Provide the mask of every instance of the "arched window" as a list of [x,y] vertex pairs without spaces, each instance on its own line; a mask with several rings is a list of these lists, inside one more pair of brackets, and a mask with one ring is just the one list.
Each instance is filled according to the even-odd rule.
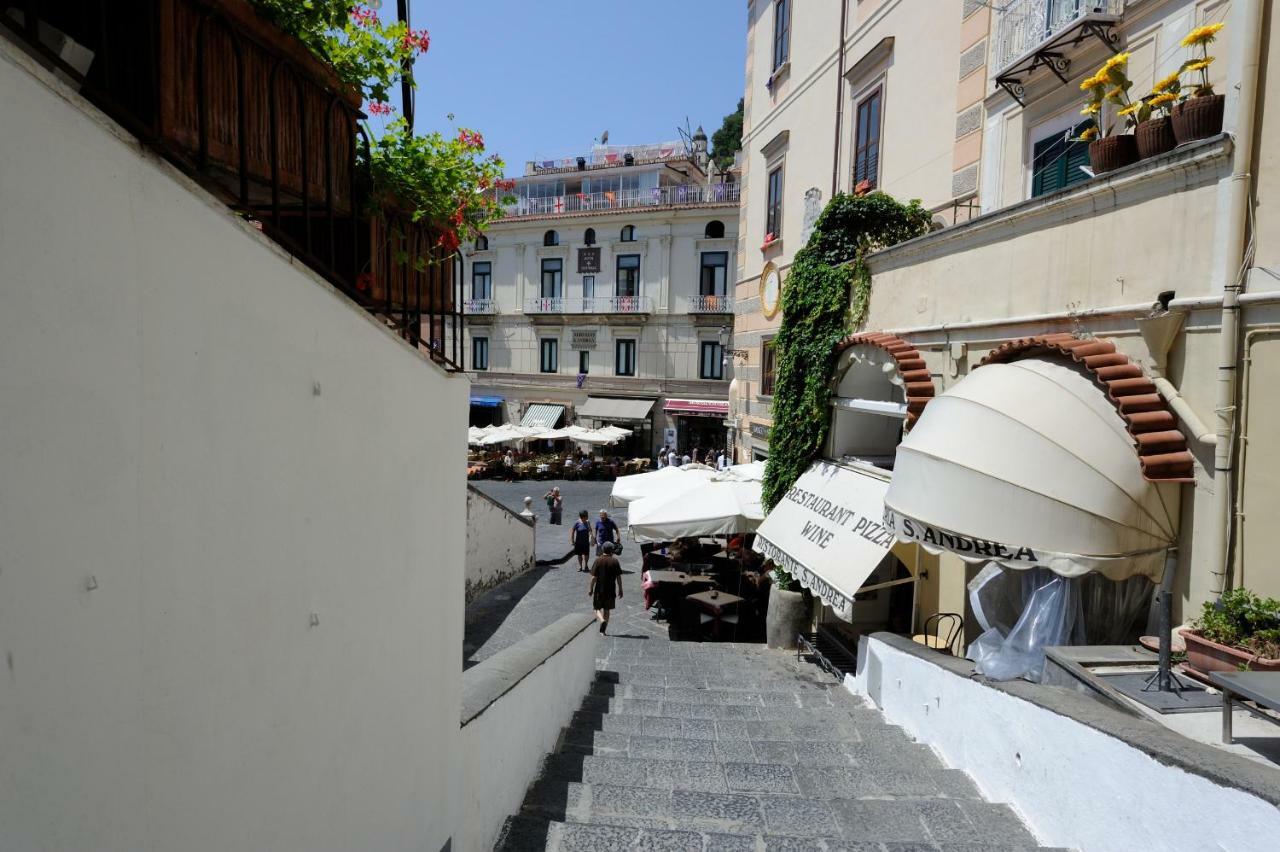
[[584,233],[583,241],[586,246],[591,246],[595,244],[596,240],[596,234],[594,228],[587,228]]
[[474,249],[476,252],[489,250],[489,242],[486,236],[480,235],[476,237]]
[[559,238],[558,233],[554,230],[549,230],[545,232],[543,242],[544,246],[559,246]]
[[621,230],[620,238],[622,242],[632,242],[636,240],[636,228],[632,225],[626,225]]
[[718,220],[713,220],[707,223],[704,233],[704,237],[710,239],[719,239],[724,238],[725,232],[725,227],[723,222]]

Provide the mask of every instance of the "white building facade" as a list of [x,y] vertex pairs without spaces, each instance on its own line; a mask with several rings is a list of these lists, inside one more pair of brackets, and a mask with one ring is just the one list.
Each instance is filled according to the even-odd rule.
[[723,447],[732,367],[733,277],[737,264],[738,188],[730,176],[708,176],[705,135],[699,129],[690,154],[681,143],[625,148],[595,148],[590,157],[528,164],[506,216],[463,250],[467,368],[473,379],[472,422],[479,424],[538,420],[539,425],[620,425],[635,432],[620,451],[643,457],[674,441],[682,449]]

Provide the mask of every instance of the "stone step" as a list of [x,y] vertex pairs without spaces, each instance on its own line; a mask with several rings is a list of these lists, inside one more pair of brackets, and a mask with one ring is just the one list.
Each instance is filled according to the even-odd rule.
[[587,695],[578,709],[582,712],[604,714],[672,717],[676,718],[731,719],[768,721],[800,718],[815,721],[825,718],[821,712],[810,715],[808,711],[837,711],[824,715],[827,719],[837,715],[854,716],[865,709],[858,705],[831,702],[825,695],[788,696],[788,703],[766,703],[763,698],[754,703],[704,703],[650,699],[613,697],[601,695]]
[[799,684],[767,683],[755,688],[716,688],[705,686],[644,684],[631,682],[622,683],[598,679],[591,685],[588,695],[609,698],[627,698],[684,703],[763,706],[777,706],[791,708],[845,707],[856,708],[864,706],[839,686]]
[[878,740],[895,743],[908,743],[912,742],[901,729],[890,725],[878,718],[856,719],[845,715],[815,718],[789,713],[793,720],[725,720],[577,712],[564,730],[568,739],[581,740],[594,733],[619,734],[691,740],[841,740],[845,741]]

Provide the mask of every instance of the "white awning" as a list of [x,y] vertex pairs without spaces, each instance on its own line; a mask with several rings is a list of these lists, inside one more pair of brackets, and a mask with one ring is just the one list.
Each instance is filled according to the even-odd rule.
[[652,399],[616,398],[589,396],[585,404],[577,409],[577,419],[590,419],[610,421],[642,421],[647,419],[656,400]]
[[1115,580],[1142,573],[1158,581],[1166,550],[1176,538],[1177,485],[1145,480],[1132,439],[1112,402],[1082,368],[1061,360],[1036,357],[980,367],[933,401],[898,449],[891,486],[885,499],[885,519],[900,540],[919,542],[932,551],[949,550],[970,561],[995,561],[1012,568],[1046,567],[1066,577],[1098,571]]
[[695,468],[691,464],[688,469],[677,467],[667,467],[657,470],[616,478],[610,494],[610,504],[615,507],[625,506],[634,501],[656,496],[673,497],[692,489],[711,479],[715,474],[711,468],[700,465]]
[[637,500],[628,506],[628,523],[633,538],[639,542],[668,541],[689,537],[728,535],[756,530],[765,517],[761,502],[761,482],[736,479],[738,478],[713,478],[697,487],[673,496],[654,496]]
[[537,403],[529,405],[519,425],[523,427],[531,427],[545,429],[550,429],[554,428],[564,412],[565,406],[558,404]]
[[840,618],[851,620],[854,595],[885,557],[894,541],[893,533],[882,525],[884,499],[889,483],[884,473],[877,470],[847,467],[823,460],[814,463],[774,508],[757,531],[754,549],[772,560],[835,610]]

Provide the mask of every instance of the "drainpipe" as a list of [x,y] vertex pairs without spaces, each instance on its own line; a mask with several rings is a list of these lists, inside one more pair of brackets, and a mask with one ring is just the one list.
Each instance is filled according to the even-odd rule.
[[1218,389],[1215,408],[1216,422],[1213,509],[1206,550],[1215,561],[1210,592],[1218,597],[1227,587],[1231,569],[1229,532],[1232,528],[1232,484],[1238,369],[1240,358],[1240,296],[1245,278],[1246,244],[1248,227],[1258,73],[1263,21],[1263,0],[1237,0],[1232,6],[1231,34],[1243,40],[1238,51],[1233,51],[1228,86],[1234,81],[1237,90],[1234,129],[1233,170],[1221,195],[1226,216],[1221,243],[1224,255],[1221,268],[1223,296],[1218,372]]
[[833,169],[831,193],[832,198],[837,193],[838,189],[843,116],[843,97],[844,93],[843,84],[845,68],[845,48],[848,2],[841,0],[841,7],[836,88],[836,103],[833,160]]

